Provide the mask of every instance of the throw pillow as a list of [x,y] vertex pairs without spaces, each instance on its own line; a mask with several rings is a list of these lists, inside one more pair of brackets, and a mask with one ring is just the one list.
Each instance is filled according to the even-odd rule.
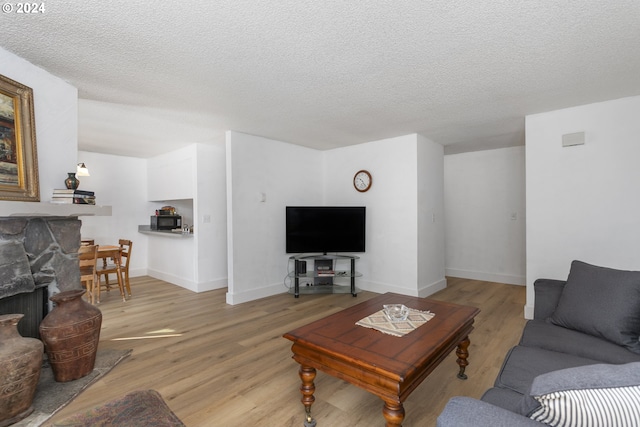
[[530,393],[525,399],[524,411],[522,413],[532,419],[549,425],[562,427],[567,426],[577,427],[588,426],[640,427],[640,362],[621,365],[598,364],[560,370],[541,375],[535,378],[531,386]]
[[569,275],[559,300],[558,305],[553,314],[548,320],[554,324],[602,338],[623,346],[636,353],[640,353],[640,271],[625,271],[591,265],[580,261],[573,261]]
[[605,389],[571,390],[536,397],[542,403],[540,408],[530,415],[530,419],[555,427],[590,427],[594,426],[611,427],[640,427],[640,411],[637,404],[640,398],[640,386]]

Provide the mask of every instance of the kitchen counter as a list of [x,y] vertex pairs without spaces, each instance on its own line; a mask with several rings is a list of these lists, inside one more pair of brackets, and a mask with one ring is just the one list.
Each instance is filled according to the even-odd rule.
[[152,230],[149,225],[138,225],[138,232],[144,234],[160,236],[164,237],[177,238],[189,238],[193,237],[194,233],[184,233],[180,230],[181,231],[163,230]]

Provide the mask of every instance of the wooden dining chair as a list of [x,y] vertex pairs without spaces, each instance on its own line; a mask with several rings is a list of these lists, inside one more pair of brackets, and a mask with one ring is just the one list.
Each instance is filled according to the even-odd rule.
[[[121,250],[121,261],[120,270],[122,274],[121,278],[128,295],[131,296],[131,291],[129,279],[129,265],[132,248],[132,241],[125,239],[119,239],[119,243]],[[98,286],[105,286],[108,291],[110,289],[109,274],[118,274],[117,267],[115,263],[116,261],[112,259],[109,262],[104,258],[103,268],[98,269]],[[104,275],[104,285],[101,284],[100,276]],[[98,299],[100,294],[100,289],[98,289]]]
[[78,256],[81,284],[85,287],[86,291],[87,299],[91,304],[95,304],[96,290],[98,286],[96,269],[97,253],[98,246],[94,245],[81,245],[78,251]]

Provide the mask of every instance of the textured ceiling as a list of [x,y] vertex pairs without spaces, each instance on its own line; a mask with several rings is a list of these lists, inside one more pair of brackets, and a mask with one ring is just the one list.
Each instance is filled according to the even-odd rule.
[[526,1],[504,0],[413,0],[393,1],[297,0],[251,1],[246,0],[178,1],[111,0],[107,1],[44,1],[44,14],[0,14],[0,46],[66,80],[79,89],[79,150],[147,157],[195,142],[223,142],[225,130],[230,129],[320,149],[326,149],[417,132],[445,146],[447,153],[520,145],[524,144],[524,115],[640,94],[640,2],[636,0],[548,0]]

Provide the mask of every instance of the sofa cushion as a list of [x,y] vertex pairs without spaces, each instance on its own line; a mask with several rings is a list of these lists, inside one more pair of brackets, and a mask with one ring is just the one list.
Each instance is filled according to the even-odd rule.
[[640,418],[640,362],[620,365],[598,364],[555,371],[535,377],[530,392],[524,400],[520,413],[538,421],[554,426],[590,426],[595,425],[640,426]]
[[600,363],[599,361],[580,357],[568,354],[531,347],[520,346],[516,346],[509,351],[506,356],[502,367],[495,381],[495,386],[512,390],[524,395],[528,393],[533,380],[539,375],[553,371],[574,367]]
[[525,325],[519,345],[540,348],[565,353],[596,360],[602,363],[620,364],[640,361],[640,354],[631,351],[624,347],[604,339],[577,331],[565,328],[540,320],[531,320]]
[[551,316],[555,310],[559,301],[563,289],[566,284],[566,281],[555,280],[551,279],[537,279],[534,283],[535,298],[534,313],[534,319],[544,320]]
[[[451,398],[437,419],[436,427],[539,427],[543,424],[533,421],[528,418],[492,405],[488,403],[471,398],[458,396]],[[420,423],[416,425],[424,425]]]
[[509,389],[497,387],[492,387],[483,394],[480,400],[516,413],[520,413],[524,396],[520,393]]
[[549,319],[551,323],[570,329],[577,330],[592,335],[601,337],[623,346],[636,353],[640,353],[640,271],[625,271],[591,265],[580,261],[573,261],[568,278],[561,295],[557,308]]

